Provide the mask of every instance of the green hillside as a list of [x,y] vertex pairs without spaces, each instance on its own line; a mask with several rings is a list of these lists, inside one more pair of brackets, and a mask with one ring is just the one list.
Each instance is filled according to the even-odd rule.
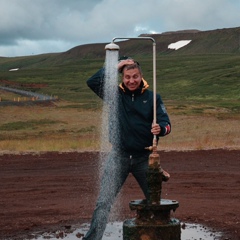
[[[224,107],[233,112],[239,112],[240,108],[240,28],[232,28],[209,31],[185,31],[152,35],[145,34],[141,36],[151,36],[156,40],[157,46],[157,91],[160,92],[165,101],[168,101],[179,107],[189,104],[205,105],[219,107]],[[5,80],[12,82],[19,83],[24,90],[29,90],[51,95],[57,96],[61,99],[69,101],[73,103],[79,103],[88,108],[95,107],[98,100],[86,86],[86,80],[104,64],[105,52],[104,48],[107,43],[102,44],[93,44],[81,45],[62,53],[53,53],[31,56],[8,58],[0,57],[0,85],[6,85]],[[152,85],[152,51],[151,42],[134,40],[129,40],[118,43],[120,47],[120,55],[126,55],[131,56],[140,62],[143,69],[145,79]],[[176,51],[168,49],[168,45],[179,40],[192,40],[190,44]],[[45,88],[33,88],[24,84],[46,84]],[[19,67],[19,70],[12,72],[8,70]]]

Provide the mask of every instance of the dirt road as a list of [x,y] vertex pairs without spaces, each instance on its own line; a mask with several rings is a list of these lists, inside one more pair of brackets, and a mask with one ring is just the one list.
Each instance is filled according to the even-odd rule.
[[[30,233],[37,230],[53,230],[57,228],[66,228],[78,223],[89,222],[96,201],[100,164],[97,152],[72,152],[66,153],[48,152],[39,154],[0,154],[0,239],[25,239],[30,238]],[[163,184],[162,198],[179,200],[180,205],[174,216],[183,222],[200,223],[215,230],[225,232],[223,239],[240,240],[240,150],[214,150],[202,151],[176,152],[160,152],[161,164],[164,169],[170,172],[171,178],[168,182]],[[122,220],[134,216],[135,213],[130,211],[128,205],[129,201],[144,198],[133,177],[129,176],[113,208],[111,219]]]

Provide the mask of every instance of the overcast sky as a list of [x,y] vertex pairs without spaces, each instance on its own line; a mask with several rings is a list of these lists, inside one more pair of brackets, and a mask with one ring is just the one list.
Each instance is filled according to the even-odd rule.
[[0,0],[0,56],[5,56],[7,57],[66,51],[75,46],[91,43],[108,43],[115,37],[136,37],[143,33],[161,33],[167,31],[172,31],[189,29],[208,30],[237,27],[240,27],[240,0]]

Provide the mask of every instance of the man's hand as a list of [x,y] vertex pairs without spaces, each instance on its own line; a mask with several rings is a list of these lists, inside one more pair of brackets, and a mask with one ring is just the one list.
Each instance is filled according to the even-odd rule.
[[127,65],[130,65],[134,63],[134,60],[132,59],[127,59],[125,60],[121,60],[118,64],[118,71],[122,71],[123,67]]
[[161,128],[159,124],[152,124],[152,128],[151,131],[153,135],[157,135],[160,134],[161,130]]

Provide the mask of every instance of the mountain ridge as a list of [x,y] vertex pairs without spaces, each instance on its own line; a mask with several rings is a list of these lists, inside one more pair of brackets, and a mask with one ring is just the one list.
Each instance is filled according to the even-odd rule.
[[[185,30],[166,32],[159,34],[142,34],[138,37],[151,37],[155,39],[156,43],[156,49],[157,55],[173,54],[185,54],[189,55],[196,54],[221,54],[225,53],[238,54],[240,53],[240,26],[235,28],[228,28],[204,31],[194,29],[190,30]],[[97,43],[91,44],[80,45],[68,50],[68,51],[61,53],[67,57],[74,57],[79,56],[85,58],[103,58],[105,54],[104,48],[107,43]],[[122,41],[117,43],[120,47],[120,51],[130,52],[131,56],[135,55],[144,54],[151,54],[151,48],[149,48],[149,44],[143,41],[135,40],[130,40],[128,41]],[[169,45],[180,40],[192,40],[190,44],[178,50],[172,50],[168,48]]]
[[[147,34],[147,33],[139,35],[139,37],[152,37],[156,42],[156,53],[157,57],[168,55],[170,56],[191,55],[225,54],[240,54],[240,27],[233,28],[227,28],[204,31],[194,29],[164,32],[160,34]],[[103,61],[105,57],[105,47],[107,43],[95,43],[80,45],[74,47],[64,52],[54,53],[47,53],[36,55],[16,57],[0,57],[0,69],[5,69],[5,70],[14,68],[45,67],[66,64],[70,64],[77,61],[85,59],[92,60],[99,60]],[[131,40],[115,42],[120,48],[119,54],[130,56],[134,58],[139,58],[152,57],[152,48],[148,41]],[[182,40],[191,40],[191,42],[178,50],[170,49],[167,47],[171,44]]]

